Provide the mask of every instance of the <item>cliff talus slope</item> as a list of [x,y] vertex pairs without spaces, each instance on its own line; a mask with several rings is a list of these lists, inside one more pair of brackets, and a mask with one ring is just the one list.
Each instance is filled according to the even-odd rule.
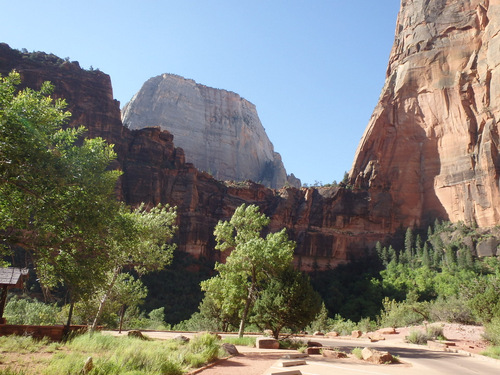
[[[216,179],[241,181],[248,180],[257,181],[273,188],[280,188],[287,183],[287,175],[280,156],[274,149],[259,119],[254,105],[233,92],[208,87],[173,74],[164,74],[148,80],[122,111],[123,123],[132,130],[155,125],[174,134],[176,145],[184,149],[187,161],[192,163],[199,169],[211,173]],[[300,182],[290,178],[291,185],[300,186]]]
[[351,179],[357,188],[369,189],[372,199],[377,200],[379,195],[386,193],[389,203],[392,224],[406,226],[421,225],[436,217],[486,226],[496,225],[500,218],[499,174],[500,170],[498,121],[500,114],[500,0],[468,0],[403,0],[397,22],[395,40],[390,57],[386,82],[378,103],[358,148],[351,172]]

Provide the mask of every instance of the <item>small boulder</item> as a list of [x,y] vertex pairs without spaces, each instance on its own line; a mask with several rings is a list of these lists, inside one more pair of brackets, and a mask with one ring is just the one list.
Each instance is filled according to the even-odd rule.
[[314,347],[309,347],[306,349],[306,353],[309,355],[317,355],[321,354],[322,348],[323,347],[312,346]]
[[307,344],[308,347],[322,347],[323,345],[321,343],[312,341],[308,341]]
[[256,340],[256,347],[260,349],[279,349],[279,343],[277,339],[266,337],[258,337]]
[[372,342],[380,341],[381,340],[385,340],[385,337],[380,334],[376,332],[371,332],[367,334],[367,336],[370,340]]
[[379,364],[392,363],[394,360],[393,356],[388,352],[383,352],[372,349],[365,347],[362,351],[362,355],[363,359],[367,361],[375,364]]
[[174,340],[184,342],[189,342],[190,340],[189,338],[183,335],[177,335],[172,339]]
[[146,338],[142,333],[140,330],[132,330],[128,332],[128,336],[131,337],[133,337],[145,340]]
[[93,359],[90,355],[86,360],[82,369],[81,373],[83,374],[87,374],[91,372],[94,367],[93,360]]
[[347,354],[343,352],[332,349],[326,348],[324,350],[323,348],[322,355],[323,357],[332,358],[336,359],[347,358]]
[[353,332],[352,330],[351,337],[354,338],[360,338],[362,335],[362,331],[358,330],[354,330]]
[[328,337],[338,337],[339,335],[339,333],[335,331],[331,331],[333,332],[329,332],[325,335]]
[[315,336],[324,336],[324,333],[320,332],[321,331],[317,331],[312,334]]
[[378,333],[382,335],[395,334],[397,333],[395,328],[391,327],[385,327],[387,328],[382,328],[376,331]]
[[222,346],[225,351],[230,355],[238,355],[239,353],[235,345],[228,343],[223,343]]

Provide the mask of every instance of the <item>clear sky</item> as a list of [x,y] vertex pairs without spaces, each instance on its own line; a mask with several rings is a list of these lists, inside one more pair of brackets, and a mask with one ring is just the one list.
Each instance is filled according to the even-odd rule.
[[83,68],[98,68],[111,76],[115,96],[124,106],[148,78],[165,73],[174,73],[208,86],[235,92],[256,105],[259,116],[276,151],[280,153],[288,173],[293,173],[305,183],[340,181],[351,166],[357,146],[376,104],[384,82],[388,59],[393,42],[396,20],[401,0],[254,0],[250,1],[226,0],[120,0],[57,1],[53,0],[1,0],[0,42],[8,43],[12,48],[46,52],[78,61]]

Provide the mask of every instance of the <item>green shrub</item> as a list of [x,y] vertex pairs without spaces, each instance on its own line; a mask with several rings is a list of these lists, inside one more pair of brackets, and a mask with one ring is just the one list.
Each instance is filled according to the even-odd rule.
[[484,338],[496,346],[500,346],[500,317],[494,317],[489,323],[485,324],[485,329]]
[[334,319],[329,319],[329,325],[327,329],[329,331],[335,331],[339,333],[341,335],[349,335],[351,334],[353,330],[357,329],[357,324],[349,319],[345,319],[339,315],[337,314]]
[[9,324],[43,325],[53,325],[63,322],[57,321],[57,317],[60,310],[55,304],[52,305],[43,303],[30,298],[19,298],[15,296],[6,304],[4,314]]
[[451,296],[444,298],[439,298],[431,303],[429,309],[430,320],[435,321],[439,321],[452,322],[464,324],[475,324],[476,322],[471,310],[468,305],[466,298],[462,297]]
[[358,347],[354,348],[353,348],[351,352],[357,359],[363,359],[362,353],[362,349]]
[[431,325],[427,327],[426,332],[428,339],[446,340],[446,337],[444,335],[443,330],[443,326],[441,325]]
[[423,332],[418,330],[412,330],[409,335],[404,338],[409,342],[413,344],[424,345],[427,343],[428,339],[427,335]]
[[484,351],[480,353],[483,355],[488,356],[496,359],[500,359],[500,346],[490,346]]
[[304,347],[308,347],[306,346],[308,345],[301,340],[293,339],[281,339],[283,340],[279,340],[280,348],[281,349],[287,349],[298,350]]
[[416,302],[407,300],[400,302],[394,300],[390,300],[386,297],[383,301],[383,309],[379,318],[379,325],[385,327],[403,327],[418,324],[425,320],[425,318],[428,314],[429,304],[425,302]]
[[365,332],[370,332],[375,331],[378,327],[377,323],[369,318],[363,318],[357,324],[357,329],[362,331]]

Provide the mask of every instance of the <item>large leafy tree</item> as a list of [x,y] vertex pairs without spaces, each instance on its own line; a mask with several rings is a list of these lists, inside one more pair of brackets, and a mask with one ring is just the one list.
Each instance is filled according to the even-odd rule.
[[216,248],[221,251],[232,250],[225,263],[217,263],[215,268],[220,274],[202,283],[202,288],[219,306],[224,313],[229,316],[237,312],[240,318],[239,337],[243,335],[245,325],[253,303],[263,285],[290,265],[293,258],[294,242],[289,240],[284,229],[276,233],[270,233],[265,237],[261,236],[263,228],[269,224],[269,218],[259,212],[258,206],[245,204],[238,207],[230,220],[225,222],[220,221],[215,228]]
[[53,87],[46,81],[39,92],[28,88],[18,92],[16,87],[20,82],[19,74],[14,72],[5,77],[0,77],[0,226],[4,244],[21,246],[31,255],[38,277],[43,285],[50,287],[63,283],[75,298],[80,298],[92,292],[108,267],[105,239],[117,208],[117,202],[114,198],[114,187],[121,172],[107,169],[116,156],[111,146],[99,138],[82,140],[85,131],[84,127],[62,129],[71,113],[64,111],[65,100],[53,100],[50,96]]
[[145,205],[141,206],[131,211],[125,207],[120,210],[117,219],[118,225],[112,227],[113,231],[108,235],[109,247],[109,261],[111,268],[107,276],[107,282],[103,289],[97,313],[92,326],[95,329],[104,305],[111,294],[122,270],[134,270],[140,275],[163,268],[172,262],[175,245],[168,243],[172,238],[176,229],[175,223],[176,219],[176,210],[174,207],[158,205],[147,211]]
[[284,328],[288,328],[293,332],[298,332],[303,329],[315,319],[316,315],[320,312],[322,305],[322,301],[319,295],[312,287],[309,278],[301,272],[289,267],[276,277],[272,279],[260,294],[255,303],[251,320],[260,327],[272,330],[274,338],[278,339],[280,331]]

